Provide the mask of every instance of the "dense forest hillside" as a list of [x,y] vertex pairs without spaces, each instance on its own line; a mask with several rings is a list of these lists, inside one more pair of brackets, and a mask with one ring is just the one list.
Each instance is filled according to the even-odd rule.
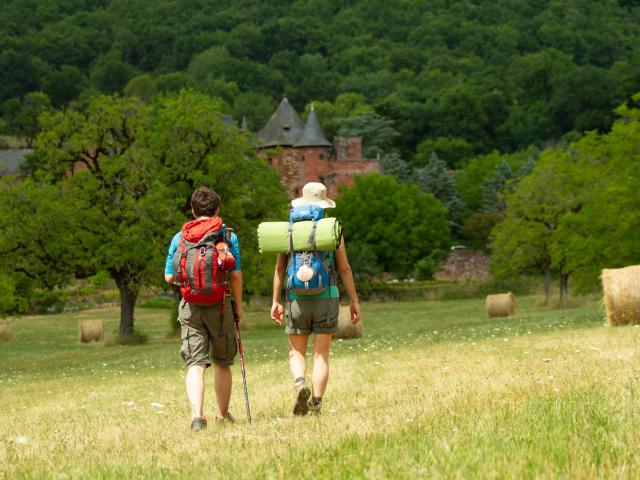
[[571,139],[587,130],[608,130],[614,118],[612,110],[640,89],[640,2],[632,0],[421,0],[386,1],[370,0],[255,1],[245,0],[4,0],[0,15],[0,105],[6,133],[29,135],[28,113],[47,107],[65,107],[74,102],[80,105],[97,92],[147,96],[188,86],[224,100],[225,110],[237,118],[246,116],[253,131],[259,129],[284,93],[300,111],[313,100],[325,107],[323,122],[329,136],[342,126],[338,118],[351,115],[336,106],[343,94],[358,94],[354,103],[373,111],[396,131],[388,147],[407,161],[421,163],[420,144],[438,145],[438,151],[451,167],[473,156],[497,150],[504,152],[522,150],[531,145],[542,146],[565,137]]

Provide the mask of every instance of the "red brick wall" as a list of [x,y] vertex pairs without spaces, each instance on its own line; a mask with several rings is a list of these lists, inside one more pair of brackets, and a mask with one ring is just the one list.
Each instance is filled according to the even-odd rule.
[[[343,155],[338,154],[342,159],[329,156],[329,148],[323,147],[283,148],[281,155],[266,157],[270,164],[279,174],[283,184],[292,198],[300,196],[302,188],[307,182],[320,182],[326,184],[329,197],[337,197],[339,185],[353,185],[353,175],[380,171],[378,161],[362,160],[362,142],[360,138],[348,139],[335,139],[339,142],[344,141],[342,145],[336,145],[336,153],[342,149]],[[266,152],[260,152],[261,155],[266,156]],[[345,152],[349,157],[344,157]]]

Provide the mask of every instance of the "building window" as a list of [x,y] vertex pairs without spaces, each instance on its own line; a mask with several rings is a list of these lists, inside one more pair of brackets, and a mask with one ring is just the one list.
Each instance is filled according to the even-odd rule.
[[319,157],[320,160],[324,160],[325,159],[325,155],[324,154],[320,154]]
[[269,166],[272,166],[273,165],[273,161],[272,157],[268,157],[268,162]]

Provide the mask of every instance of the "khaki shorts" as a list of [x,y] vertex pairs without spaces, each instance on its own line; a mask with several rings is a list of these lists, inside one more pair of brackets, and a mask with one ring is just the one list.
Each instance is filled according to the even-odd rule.
[[209,366],[213,363],[217,365],[233,365],[237,349],[235,334],[235,328],[230,297],[225,297],[224,319],[221,319],[220,310],[220,305],[206,306],[200,306],[181,300],[177,316],[181,326],[181,356],[189,367],[195,365],[204,365]]
[[291,300],[289,304],[285,304],[285,310],[287,321],[285,330],[287,334],[302,335],[308,335],[312,333],[337,333],[338,329],[339,303],[339,298],[311,299],[304,299],[299,298]]

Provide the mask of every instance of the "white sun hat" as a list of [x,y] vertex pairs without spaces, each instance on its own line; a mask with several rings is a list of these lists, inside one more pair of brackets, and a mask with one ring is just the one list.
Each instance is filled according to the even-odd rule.
[[292,200],[292,206],[295,207],[312,204],[313,205],[317,205],[324,208],[335,208],[335,202],[327,197],[327,189],[322,183],[314,182],[306,183],[302,190],[302,197]]

